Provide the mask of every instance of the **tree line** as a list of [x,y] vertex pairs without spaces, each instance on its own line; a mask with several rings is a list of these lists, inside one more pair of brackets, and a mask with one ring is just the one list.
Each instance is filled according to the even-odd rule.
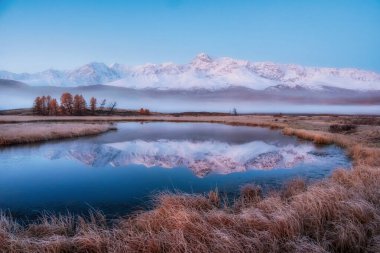
[[91,114],[93,115],[97,112],[107,112],[108,114],[112,114],[116,107],[117,103],[115,102],[110,103],[108,107],[105,107],[106,103],[106,99],[103,99],[98,108],[98,100],[94,97],[91,98],[89,102],[89,108],[85,99],[82,95],[75,94],[74,96],[70,93],[66,92],[61,95],[60,99],[60,103],[58,103],[57,99],[50,96],[39,96],[35,98],[33,106],[33,113],[39,115],[53,116],[62,115],[77,115],[79,116]]

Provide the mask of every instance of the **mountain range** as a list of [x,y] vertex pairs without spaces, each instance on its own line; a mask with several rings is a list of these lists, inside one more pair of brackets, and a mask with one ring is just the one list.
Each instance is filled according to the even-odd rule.
[[0,70],[0,79],[8,79],[22,82],[32,86],[50,86],[67,87],[97,85],[107,85],[133,89],[182,90],[207,90],[212,91],[236,87],[242,87],[254,90],[303,89],[321,90],[334,88],[341,89],[367,91],[380,90],[380,74],[374,72],[350,68],[330,68],[308,67],[291,64],[278,64],[270,62],[252,62],[224,57],[220,58],[213,58],[204,53],[200,53],[189,64],[164,63],[160,64],[148,64],[137,66],[128,66],[120,64],[113,64],[109,66],[103,63],[93,62],[73,70],[63,71],[51,69],[36,73],[22,73],[18,74]]
[[105,99],[109,102],[116,101],[119,108],[133,109],[148,108],[152,111],[169,112],[198,111],[229,112],[234,108],[243,113],[280,113],[338,113],[361,114],[380,114],[380,74],[373,72],[355,69],[320,68],[286,64],[278,64],[267,62],[251,62],[223,57],[215,59],[203,53],[198,55],[189,64],[175,64],[171,63],[155,64],[148,64],[132,67],[119,64],[115,64],[108,66],[102,63],[91,63],[70,71],[47,70],[42,72],[32,74],[26,73],[17,74],[4,71],[0,71],[0,109],[30,108],[36,96],[50,95],[58,99],[64,91],[74,94],[81,94],[88,100],[93,96],[101,100]]

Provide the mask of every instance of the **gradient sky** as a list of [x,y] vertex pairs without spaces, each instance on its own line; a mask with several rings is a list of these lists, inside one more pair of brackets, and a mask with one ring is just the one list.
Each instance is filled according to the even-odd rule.
[[226,56],[254,61],[272,61],[282,63],[293,63],[312,66],[351,67],[380,71],[380,0],[261,0],[141,0],[137,1],[85,0],[0,0],[0,69],[18,72],[30,72],[43,70],[48,68],[71,69],[92,61],[104,62],[108,64],[116,62],[132,65],[150,62],[157,63],[170,61],[180,63],[189,62],[198,52],[205,52],[213,56]]

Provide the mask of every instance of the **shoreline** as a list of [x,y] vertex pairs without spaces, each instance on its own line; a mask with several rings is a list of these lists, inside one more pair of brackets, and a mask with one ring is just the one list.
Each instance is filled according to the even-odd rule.
[[[286,135],[292,135],[302,139],[311,141],[317,144],[335,144],[346,149],[351,156],[355,149],[359,148],[367,151],[374,148],[380,148],[380,116],[366,117],[362,119],[373,119],[374,122],[364,122],[364,124],[357,124],[359,127],[354,134],[340,133],[332,133],[328,131],[328,127],[332,124],[338,124],[347,123],[347,121],[354,121],[351,116],[342,115],[326,116],[264,115],[217,116],[174,116],[170,115],[150,116],[85,116],[81,117],[75,116],[61,116],[57,117],[43,116],[0,116],[0,146],[4,145],[1,140],[7,138],[7,133],[3,130],[10,126],[17,126],[21,127],[26,124],[31,124],[35,127],[47,126],[51,126],[55,125],[59,127],[66,126],[77,126],[78,129],[71,127],[74,132],[70,133],[63,128],[58,129],[50,129],[51,132],[57,133],[57,137],[51,137],[45,138],[40,134],[40,141],[45,141],[63,138],[78,137],[89,135],[100,134],[112,130],[116,130],[112,123],[133,122],[149,122],[206,123],[214,123],[230,125],[259,127],[263,127],[282,130],[282,133]],[[30,143],[26,138],[17,142],[10,142],[10,144],[25,144]],[[371,130],[374,140],[365,139]],[[32,142],[39,142],[38,138]],[[24,133],[27,138],[29,133]],[[62,136],[59,132],[63,132]]]

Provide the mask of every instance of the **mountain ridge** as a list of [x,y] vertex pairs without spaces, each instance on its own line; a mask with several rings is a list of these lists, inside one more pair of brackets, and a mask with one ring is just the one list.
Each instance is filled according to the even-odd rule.
[[352,68],[305,67],[300,65],[290,64],[278,64],[271,62],[252,62],[244,60],[238,60],[226,57],[213,58],[204,53],[200,53],[193,60],[186,64],[165,63],[157,64],[147,64],[135,66],[129,66],[116,63],[109,65],[98,62],[92,62],[72,70],[63,71],[51,69],[35,73],[24,73],[18,74],[6,71],[0,71],[0,78],[20,81],[33,86],[57,86],[64,87],[83,86],[100,84],[137,89],[153,88],[160,90],[189,90],[198,89],[217,90],[229,87],[240,86],[256,90],[264,90],[272,87],[295,88],[299,87],[307,89],[320,90],[334,88],[357,90],[380,90],[380,74],[372,71],[368,71]]

